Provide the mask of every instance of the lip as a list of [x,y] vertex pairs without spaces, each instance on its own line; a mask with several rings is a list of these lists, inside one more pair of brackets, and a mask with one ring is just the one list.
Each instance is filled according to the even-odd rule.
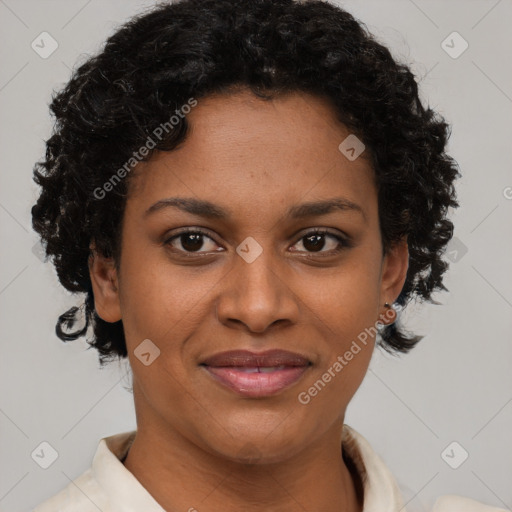
[[205,359],[201,364],[211,367],[259,367],[288,366],[305,366],[310,363],[309,359],[300,354],[285,350],[274,349],[261,352],[255,352],[247,350],[235,350],[218,353]]
[[249,397],[261,397],[272,396],[290,387],[297,382],[312,364],[310,360],[300,354],[283,350],[276,349],[258,353],[246,350],[237,350],[219,353],[212,356],[203,361],[201,365],[216,381],[238,394]]

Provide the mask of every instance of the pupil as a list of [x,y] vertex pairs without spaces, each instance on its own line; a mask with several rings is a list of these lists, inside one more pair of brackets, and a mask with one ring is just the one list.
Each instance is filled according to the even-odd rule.
[[320,250],[324,247],[325,243],[325,240],[323,240],[324,235],[319,234],[321,235],[313,235],[306,237],[305,238],[306,242],[304,244],[304,248],[305,246],[308,250],[307,243],[312,242],[312,250]]
[[181,236],[181,242],[184,249],[192,251],[196,251],[200,249],[203,244],[201,239],[202,235],[200,234],[185,234]]

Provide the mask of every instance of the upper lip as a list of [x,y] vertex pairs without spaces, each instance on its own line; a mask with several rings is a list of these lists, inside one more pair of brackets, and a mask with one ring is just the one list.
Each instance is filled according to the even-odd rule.
[[279,349],[275,349],[257,353],[247,350],[235,350],[218,353],[205,359],[201,364],[206,366],[217,367],[266,367],[287,366],[294,367],[306,366],[310,364],[309,359],[297,353]]

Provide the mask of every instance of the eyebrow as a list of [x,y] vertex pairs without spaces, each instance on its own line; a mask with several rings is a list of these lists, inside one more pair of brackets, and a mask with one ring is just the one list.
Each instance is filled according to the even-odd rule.
[[[194,215],[215,219],[228,219],[232,217],[231,213],[223,208],[208,201],[191,198],[172,197],[157,201],[145,211],[144,217],[161,210],[165,208],[173,207]],[[308,202],[290,207],[286,213],[287,217],[294,219],[324,215],[337,210],[358,212],[366,222],[366,215],[361,206],[345,198],[336,197],[331,199]]]

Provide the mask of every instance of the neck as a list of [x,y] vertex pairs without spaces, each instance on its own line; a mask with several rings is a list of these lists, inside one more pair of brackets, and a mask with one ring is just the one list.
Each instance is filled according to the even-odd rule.
[[183,451],[177,448],[173,435],[161,436],[138,430],[124,463],[126,467],[165,510],[186,510],[204,512],[222,511],[231,512],[243,510],[249,512],[290,512],[309,510],[321,510],[327,512],[362,512],[362,485],[354,468],[347,466],[341,454],[341,443],[330,451],[335,457],[320,453],[299,455],[285,462],[269,464],[241,464],[229,461],[214,461],[212,455],[204,453],[199,457],[198,448]]
[[139,414],[141,408],[137,408],[137,433],[124,462],[125,466],[164,509],[169,511],[212,512],[233,512],[243,510],[249,512],[295,512],[307,510],[321,510],[325,512],[362,512],[362,486],[358,476],[350,463],[346,464],[342,452],[341,439],[343,418],[313,444],[286,460],[272,463],[242,463],[224,458],[202,448],[181,433],[170,428],[169,424],[147,414]]

